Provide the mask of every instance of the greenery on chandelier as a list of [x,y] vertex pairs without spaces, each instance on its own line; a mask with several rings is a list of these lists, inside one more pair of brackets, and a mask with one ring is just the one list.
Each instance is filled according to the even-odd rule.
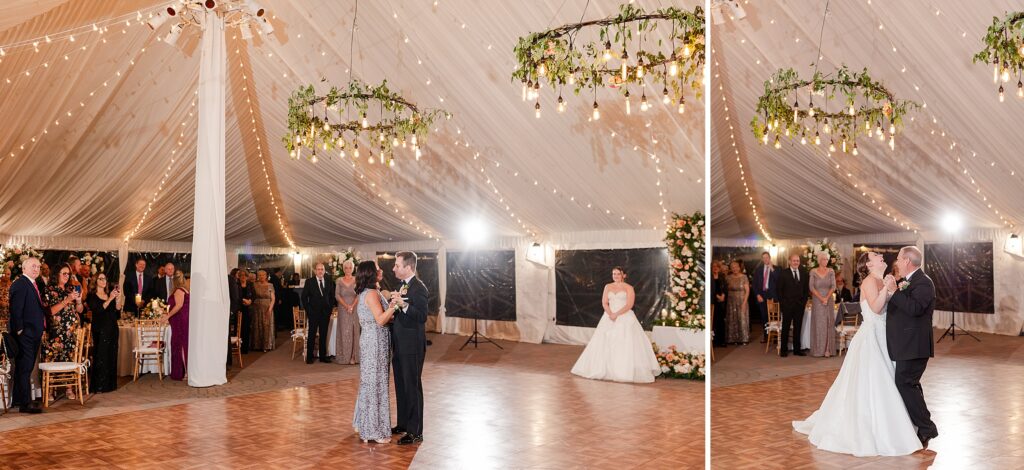
[[1018,78],[1017,87],[1017,94],[1018,98],[1024,98],[1024,82],[1021,78],[1024,71],[1024,30],[1024,12],[1012,12],[1002,18],[994,17],[983,39],[985,48],[973,56],[973,62],[993,63],[993,83],[999,83],[998,93],[1000,102],[1005,101],[1004,84],[1008,82],[1012,74],[1016,74]]
[[800,78],[792,68],[778,70],[764,85],[764,94],[758,99],[755,114],[751,121],[752,131],[760,143],[767,145],[774,134],[774,148],[781,148],[780,137],[799,139],[801,144],[828,145],[829,152],[843,151],[857,155],[857,137],[876,137],[881,141],[888,139],[889,148],[895,150],[895,135],[902,126],[907,112],[920,107],[916,102],[896,99],[893,94],[879,82],[872,79],[866,67],[862,72],[852,72],[844,65],[832,74],[826,75],[817,70],[810,80]]
[[[677,106],[678,112],[683,114],[685,107],[685,92],[692,91],[698,98],[702,93],[702,80],[704,60],[704,11],[699,5],[691,12],[674,7],[668,7],[649,13],[634,5],[621,5],[618,16],[567,25],[519,38],[514,50],[518,65],[511,78],[523,83],[523,100],[534,100],[538,119],[540,111],[539,90],[545,81],[558,92],[558,112],[566,110],[562,92],[567,87],[577,96],[584,88],[594,91],[594,119],[600,119],[596,94],[597,87],[617,87],[627,100],[627,113],[629,112],[630,86],[640,93],[640,108],[645,112],[649,107],[645,89],[647,84],[661,85],[661,100],[667,105]],[[648,36],[660,26],[672,28],[668,38],[649,41]],[[598,28],[597,39],[584,43],[578,36],[581,31]]]
[[[386,80],[375,87],[353,79],[344,90],[333,85],[325,95],[317,95],[313,85],[301,87],[294,91],[289,99],[288,132],[282,140],[291,157],[296,159],[304,157],[316,164],[318,157],[329,156],[336,150],[341,159],[350,156],[357,161],[365,156],[368,162],[393,166],[395,151],[408,148],[418,161],[421,155],[420,144],[438,117],[450,118],[452,114],[440,109],[421,109],[388,88]],[[369,112],[374,112],[374,121],[370,122]],[[363,141],[364,147],[360,150],[359,141]],[[332,119],[331,113],[339,117]]]

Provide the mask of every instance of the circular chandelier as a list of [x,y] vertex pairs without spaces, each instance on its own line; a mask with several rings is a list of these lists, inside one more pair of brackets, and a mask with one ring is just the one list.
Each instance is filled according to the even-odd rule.
[[[661,85],[661,100],[665,105],[674,106],[681,115],[685,109],[685,94],[688,89],[701,96],[704,59],[704,11],[699,5],[691,12],[674,7],[663,8],[650,13],[631,4],[621,5],[619,15],[605,19],[569,24],[520,38],[514,50],[518,65],[511,78],[522,82],[522,101],[534,101],[536,118],[540,118],[540,90],[544,81],[558,92],[557,112],[564,112],[566,108],[563,89],[567,87],[575,94],[587,88],[592,89],[594,96],[592,120],[601,119],[596,88],[603,86],[618,88],[625,99],[626,114],[632,114],[630,86],[635,86],[640,93],[639,109],[646,112],[651,106],[646,95],[646,85]],[[655,40],[647,38],[660,28],[669,31],[669,38]],[[592,32],[589,43],[581,41],[578,34],[584,30]]]
[[985,48],[973,56],[973,62],[991,63],[993,67],[993,84],[999,84],[998,97],[1000,102],[1005,102],[1005,91],[1004,86],[1010,79],[1012,74],[1016,74],[1018,78],[1017,85],[1017,98],[1024,98],[1024,81],[1022,81],[1022,72],[1024,72],[1024,23],[1024,12],[1008,13],[1003,19],[994,17],[992,25],[988,29],[983,39]]
[[[352,160],[367,159],[368,163],[394,166],[395,151],[408,148],[418,162],[422,154],[420,145],[436,118],[442,115],[450,120],[451,114],[441,109],[421,109],[388,88],[386,80],[374,88],[358,80],[352,80],[346,89],[332,87],[325,95],[317,95],[312,85],[298,88],[289,99],[288,132],[282,139],[292,159],[306,158],[313,163],[317,163],[318,157],[331,156],[336,149],[338,157],[347,158],[350,151]],[[367,113],[371,112],[375,113],[373,123]],[[364,141],[364,148],[360,148],[360,140]]]
[[904,117],[910,109],[918,107],[917,103],[907,100],[899,100],[879,82],[872,79],[866,68],[861,73],[851,72],[844,66],[828,77],[816,71],[810,80],[799,78],[794,69],[780,69],[765,84],[765,93],[758,99],[755,114],[751,122],[753,133],[760,143],[767,145],[773,140],[775,149],[781,148],[781,138],[798,139],[803,146],[809,143],[820,145],[827,140],[829,152],[843,151],[858,155],[857,140],[859,136],[876,137],[881,141],[888,139],[889,148],[895,151],[895,135],[902,126]]

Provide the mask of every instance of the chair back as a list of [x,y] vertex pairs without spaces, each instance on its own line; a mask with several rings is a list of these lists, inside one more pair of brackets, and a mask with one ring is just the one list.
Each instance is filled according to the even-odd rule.
[[239,314],[237,315],[236,316],[236,335],[239,339],[239,345],[241,344],[242,338],[242,326],[243,316]]
[[306,319],[305,312],[296,306],[297,307],[293,307],[293,331],[300,331],[305,329]]
[[159,349],[163,349],[164,332],[167,324],[161,320],[137,320],[135,324],[136,332],[136,346],[139,348],[146,348],[155,347]]
[[75,343],[71,361],[77,364],[82,364],[84,361],[84,345],[85,339],[89,332],[91,325],[86,325],[88,326],[76,328],[73,334]]
[[777,301],[769,299],[767,303],[768,322],[781,322],[781,314],[780,305]]
[[861,310],[860,303],[856,302],[844,302],[839,304],[838,309],[839,324],[843,326],[859,326]]

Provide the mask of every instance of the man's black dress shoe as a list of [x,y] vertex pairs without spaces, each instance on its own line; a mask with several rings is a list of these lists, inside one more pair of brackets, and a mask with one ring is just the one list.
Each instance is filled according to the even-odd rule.
[[324,363],[330,363],[332,362],[328,359],[320,359],[319,362]]
[[313,364],[314,360],[312,359],[308,359],[304,362],[306,362],[306,364]]
[[796,351],[795,350],[794,355],[799,356],[804,356],[808,355],[804,352],[802,351]]
[[406,430],[400,427],[396,426],[391,429],[392,434],[405,434],[406,432]]
[[402,438],[398,440],[397,445],[406,445],[424,441],[423,440],[423,436],[419,435],[405,434]]
[[780,353],[780,357],[786,357],[788,356],[788,352],[787,351],[783,351]]
[[43,412],[41,408],[33,406],[25,405],[27,406],[23,406],[19,407],[19,412],[21,413],[38,414]]

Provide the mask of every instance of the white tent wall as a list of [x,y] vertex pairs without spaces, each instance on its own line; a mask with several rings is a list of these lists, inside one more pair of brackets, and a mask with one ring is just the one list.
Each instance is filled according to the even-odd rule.
[[[997,229],[973,229],[957,234],[956,242],[993,242],[994,290],[994,314],[957,313],[956,321],[958,325],[969,331],[1018,336],[1024,329],[1024,262],[1024,258],[1009,254],[1003,248],[1011,232]],[[951,235],[938,231],[916,233],[905,232],[831,237],[844,260],[843,273],[850,280],[855,267],[854,249],[862,244],[915,245],[923,251],[925,244],[951,243]],[[779,248],[776,264],[783,264],[791,249],[802,254],[803,246],[818,239],[778,240],[774,242]],[[741,246],[765,247],[765,241],[730,239],[712,239],[712,246],[730,247]],[[951,312],[936,310],[933,319],[933,327],[946,329],[951,321]],[[935,289],[943,289],[943,286],[937,285]]]

